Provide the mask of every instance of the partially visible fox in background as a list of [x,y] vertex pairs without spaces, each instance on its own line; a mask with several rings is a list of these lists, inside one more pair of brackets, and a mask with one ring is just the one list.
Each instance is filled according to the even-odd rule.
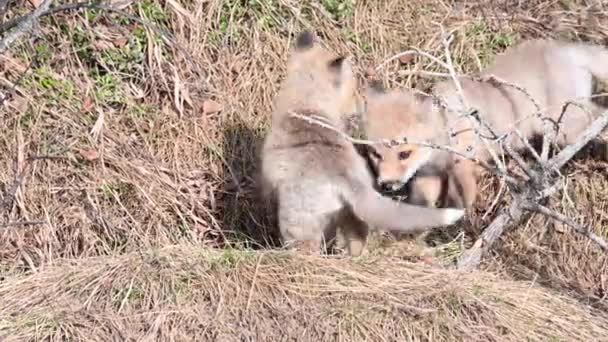
[[463,209],[436,209],[400,204],[380,195],[373,187],[373,179],[367,169],[364,159],[359,156],[351,142],[333,131],[292,116],[292,113],[323,120],[341,130],[345,129],[344,117],[357,107],[357,82],[348,59],[334,55],[315,42],[315,36],[309,32],[303,32],[297,37],[294,50],[288,62],[286,77],[275,100],[271,129],[264,142],[261,157],[261,184],[266,197],[276,204],[278,223],[282,239],[285,244],[310,251],[318,251],[324,243],[334,238],[338,227],[342,229],[349,254],[353,256],[360,255],[366,244],[369,225],[403,231],[422,231],[434,227],[453,224],[463,216]]
[[[500,79],[523,88],[535,99],[548,117],[557,122],[567,101],[576,101],[588,110],[570,105],[564,113],[556,141],[560,146],[574,142],[581,132],[605,109],[590,98],[594,93],[595,80],[608,80],[608,50],[603,47],[580,43],[569,43],[551,40],[532,40],[520,44],[497,56],[493,64],[483,71],[480,76],[493,75]],[[490,154],[474,133],[472,120],[461,116],[467,110],[461,102],[454,83],[450,80],[435,84],[433,94],[441,99],[447,108],[435,105],[432,97],[416,94],[410,90],[398,90],[386,91],[376,85],[368,87],[367,98],[367,109],[364,119],[365,132],[369,139],[407,139],[418,142],[427,141],[442,145],[450,145],[459,152],[467,155],[471,149],[476,158],[489,160]],[[370,152],[378,174],[377,181],[383,188],[398,189],[411,180],[419,169],[428,165],[448,171],[454,179],[459,191],[452,198],[461,201],[461,206],[470,211],[476,198],[479,167],[472,161],[447,152],[411,144],[404,144],[395,148],[379,147]],[[543,120],[533,115],[536,111],[535,106],[527,96],[513,87],[478,81],[462,76],[459,80],[468,105],[478,110],[479,117],[490,125],[495,133],[499,136],[516,128],[528,139],[543,134]],[[525,146],[514,133],[505,141],[515,149],[521,149]],[[490,146],[500,154],[500,147],[495,143]],[[490,132],[482,127],[482,135],[491,136]],[[432,198],[433,189],[422,190],[428,192]],[[450,128],[454,136],[450,140]]]

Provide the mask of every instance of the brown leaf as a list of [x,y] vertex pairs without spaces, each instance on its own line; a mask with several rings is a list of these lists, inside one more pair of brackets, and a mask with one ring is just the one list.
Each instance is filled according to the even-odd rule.
[[399,62],[403,65],[405,65],[413,63],[415,59],[415,55],[413,54],[407,54],[399,57]]
[[106,40],[99,39],[92,44],[94,45],[92,45],[95,50],[100,51],[111,49],[114,47],[112,43]]
[[238,73],[242,72],[245,68],[247,62],[245,60],[239,59],[234,62],[231,68],[233,72]]
[[377,74],[376,69],[373,67],[368,67],[365,72],[365,74],[369,77],[375,77]]
[[29,0],[29,2],[34,6],[32,7],[37,8],[41,5],[42,1],[43,0]]
[[92,110],[93,109],[95,105],[93,101],[92,101],[90,97],[86,97],[83,102],[81,110],[84,112],[88,112]]
[[25,98],[16,94],[15,94],[10,102],[8,102],[8,105],[15,109],[17,113],[23,113],[27,110],[28,106],[28,100]]
[[211,100],[205,100],[203,103],[203,112],[206,114],[216,113],[221,111],[223,109],[222,105],[215,101]]
[[124,37],[119,37],[113,40],[113,42],[114,46],[117,48],[121,48],[127,44],[128,40],[128,38]]
[[87,149],[85,150],[79,150],[80,155],[86,160],[89,161],[94,161],[98,159],[99,158],[99,154],[96,150],[92,149]]
[[433,265],[434,263],[433,257],[428,255],[426,255],[421,258],[423,262],[424,263],[428,265]]
[[124,9],[130,6],[134,1],[135,0],[110,0],[109,3],[114,7],[112,8],[120,9]]

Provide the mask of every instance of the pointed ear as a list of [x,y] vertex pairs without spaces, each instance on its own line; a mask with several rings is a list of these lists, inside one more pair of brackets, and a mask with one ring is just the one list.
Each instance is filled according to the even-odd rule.
[[332,60],[328,63],[328,67],[332,72],[339,73],[341,72],[345,61],[345,57],[344,56],[340,56]]
[[343,56],[335,58],[328,62],[327,66],[329,72],[335,76],[335,84],[337,87],[341,86],[346,82],[350,80],[353,76],[353,71],[349,60]]
[[296,43],[295,44],[296,50],[302,51],[305,50],[309,49],[314,46],[315,40],[315,36],[312,32],[308,31],[303,31],[305,32],[300,33],[296,39]]

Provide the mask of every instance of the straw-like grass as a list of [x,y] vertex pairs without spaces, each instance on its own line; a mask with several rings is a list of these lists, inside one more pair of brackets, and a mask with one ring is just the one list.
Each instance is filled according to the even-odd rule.
[[454,340],[481,341],[548,341],[600,341],[608,334],[608,314],[593,309],[557,293],[528,283],[505,280],[484,272],[465,273],[429,268],[383,257],[354,262],[269,252],[225,251],[181,247],[109,257],[87,259],[50,266],[31,276],[8,277],[1,285],[0,336],[5,341],[60,339],[95,341],[122,340],[304,340],[308,341],[335,340],[449,341]]
[[[503,280],[485,273],[461,274],[446,270],[422,269],[386,256],[409,253],[384,251],[385,246],[371,244],[374,261],[353,262],[242,252],[214,252],[184,247],[151,255],[148,251],[178,244],[257,249],[277,246],[274,228],[255,195],[256,151],[268,127],[268,119],[294,35],[305,28],[313,29],[331,49],[353,57],[359,76],[383,78],[389,86],[429,87],[433,79],[399,73],[408,70],[444,71],[423,58],[405,66],[394,60],[378,73],[371,69],[410,45],[442,56],[440,25],[456,34],[451,50],[458,72],[475,72],[491,61],[494,55],[524,38],[549,37],[605,43],[608,39],[606,6],[589,5],[587,1],[503,1],[451,2],[439,0],[385,1],[179,1],[141,0],[125,8],[125,12],[161,29],[128,19],[124,14],[97,10],[63,12],[42,18],[36,35],[18,42],[0,57],[0,87],[12,94],[0,107],[0,270],[1,334],[17,340],[48,336],[105,340],[133,336],[195,336],[235,337],[248,331],[260,339],[318,338],[447,340],[451,339],[506,340],[598,340],[607,335],[605,313],[597,313],[579,304],[583,299],[603,307],[608,285],[608,260],[589,242],[567,229],[558,231],[539,217],[503,238],[485,268],[554,288],[548,291],[526,283]],[[583,161],[569,168],[568,196],[554,199],[553,206],[584,222],[608,239],[608,185],[606,164]],[[480,214],[491,204],[499,186],[489,178],[478,207]],[[443,257],[454,259],[462,248],[458,239],[443,247]],[[462,241],[469,242],[492,216],[479,220]],[[17,1],[6,16],[32,9],[28,1]],[[57,259],[73,260],[53,266]],[[565,295],[576,294],[577,303]]]

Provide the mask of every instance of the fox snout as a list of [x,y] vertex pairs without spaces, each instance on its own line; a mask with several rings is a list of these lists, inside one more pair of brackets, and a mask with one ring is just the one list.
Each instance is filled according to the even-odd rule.
[[378,184],[383,191],[396,191],[402,188],[405,184],[405,183],[399,180],[380,180],[379,179]]
[[402,188],[405,184],[404,179],[406,174],[408,170],[406,166],[402,164],[396,164],[398,165],[387,163],[386,162],[379,165],[377,183],[380,188],[385,191],[396,191]]

